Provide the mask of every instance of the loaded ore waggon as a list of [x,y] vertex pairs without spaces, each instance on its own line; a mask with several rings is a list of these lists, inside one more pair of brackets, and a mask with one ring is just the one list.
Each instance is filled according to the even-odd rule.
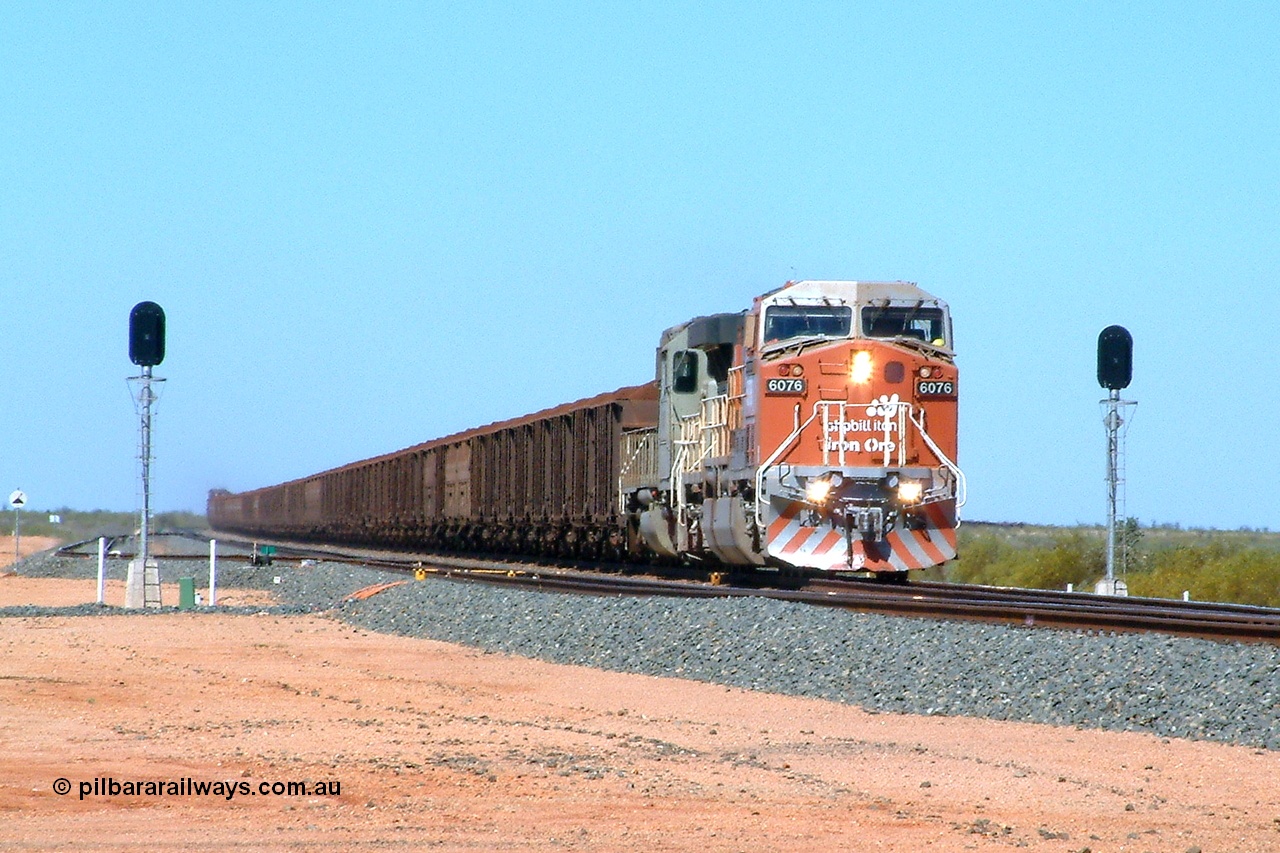
[[619,452],[624,434],[653,429],[657,415],[657,388],[652,382],[519,418],[471,430],[280,485],[237,494],[214,490],[208,498],[208,518],[213,529],[264,537],[406,549],[494,550],[536,554],[622,556],[617,530]]
[[655,381],[467,431],[283,484],[236,494],[217,489],[209,494],[208,515],[213,529],[261,538],[359,545],[411,551],[455,550],[642,560],[699,561],[708,565],[793,569],[813,573],[869,572],[898,576],[952,559],[965,482],[956,462],[958,387],[949,310],[945,302],[906,282],[799,281],[759,297],[747,311],[695,318],[662,333],[657,351]]

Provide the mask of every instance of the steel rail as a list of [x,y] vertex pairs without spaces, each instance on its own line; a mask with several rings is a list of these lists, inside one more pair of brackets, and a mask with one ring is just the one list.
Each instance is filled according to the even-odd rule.
[[713,585],[655,579],[561,573],[473,572],[466,570],[444,570],[439,573],[452,579],[517,585],[535,589],[602,595],[647,595],[689,597],[759,597],[889,615],[974,620],[1025,626],[1102,631],[1150,632],[1215,639],[1247,640],[1280,643],[1280,610],[1255,608],[1258,612],[1245,614],[1202,607],[1194,612],[1183,612],[1178,603],[1148,598],[1122,602],[1096,595],[1079,602],[1045,602],[1033,596],[1021,597],[1006,589],[999,597],[976,596],[960,587],[961,596],[921,595],[910,587],[858,589],[843,591],[794,590]]
[[[766,574],[750,575],[751,585],[720,585],[706,582],[706,570],[687,571],[685,579],[636,575],[637,566],[577,561],[578,569],[525,559],[409,553],[261,539],[255,540],[228,537],[221,540],[243,552],[264,544],[276,547],[275,560],[317,559],[354,563],[401,573],[418,572],[455,581],[501,584],[546,591],[607,596],[656,596],[706,598],[756,597],[889,615],[971,620],[1012,625],[1107,632],[1147,632],[1212,639],[1280,643],[1280,609],[1235,604],[1132,597],[1110,597],[1087,593],[923,582],[895,585],[856,579],[816,579],[799,588],[766,585],[772,579]],[[89,542],[65,546],[59,553],[89,556],[75,550]],[[185,531],[175,535],[207,541],[207,537]],[[208,559],[197,555],[166,557],[166,559]],[[225,558],[247,558],[249,554],[227,554]]]

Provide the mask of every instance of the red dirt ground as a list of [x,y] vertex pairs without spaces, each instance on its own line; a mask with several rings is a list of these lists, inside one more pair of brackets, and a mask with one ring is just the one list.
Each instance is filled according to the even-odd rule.
[[[24,557],[59,546],[61,542],[56,539],[48,537],[41,537],[21,536],[18,544],[21,557]],[[0,570],[15,563],[15,537],[11,535],[0,535]]]
[[[0,848],[38,850],[558,850],[819,851],[839,850],[954,851],[1024,848],[1047,851],[1280,851],[1280,754],[1247,748],[1015,723],[868,713],[857,708],[670,679],[617,674],[508,657],[441,643],[365,633],[328,616],[159,615],[4,619],[0,627]],[[0,577],[0,605],[93,601],[94,582]],[[105,780],[246,784],[235,796],[122,794],[80,797],[81,785]],[[255,793],[258,784],[291,781],[340,783],[339,795],[277,796]],[[52,790],[60,777],[72,785],[65,797]]]

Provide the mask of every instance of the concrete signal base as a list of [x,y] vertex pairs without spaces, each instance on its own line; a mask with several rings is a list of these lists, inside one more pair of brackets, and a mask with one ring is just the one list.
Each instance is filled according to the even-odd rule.
[[145,571],[141,570],[140,561],[136,559],[129,562],[126,580],[125,609],[139,609],[145,607],[161,607],[159,572],[157,561],[151,558],[146,561]]

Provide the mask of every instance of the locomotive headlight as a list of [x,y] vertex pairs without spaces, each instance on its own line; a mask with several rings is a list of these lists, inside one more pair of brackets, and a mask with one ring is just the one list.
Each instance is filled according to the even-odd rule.
[[805,487],[805,496],[808,501],[815,504],[823,504],[829,496],[833,488],[833,484],[831,480],[827,478],[817,478],[809,481]]
[[921,498],[923,490],[923,485],[921,482],[912,480],[901,480],[898,485],[898,497],[900,502],[906,504],[913,504],[918,502]]
[[872,357],[869,351],[856,351],[853,356],[850,371],[850,380],[855,384],[865,384],[870,381],[873,371]]

